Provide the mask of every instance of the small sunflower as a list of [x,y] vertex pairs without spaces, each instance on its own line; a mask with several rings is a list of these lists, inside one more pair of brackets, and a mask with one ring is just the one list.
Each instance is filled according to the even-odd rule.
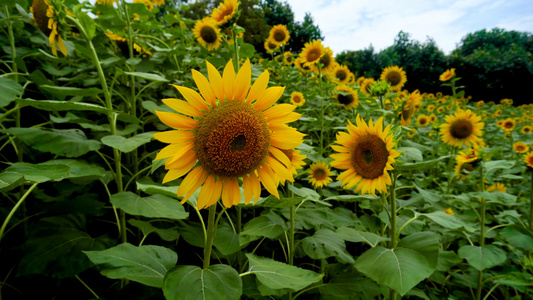
[[276,25],[271,28],[268,39],[272,40],[271,41],[279,46],[281,46],[287,43],[290,38],[290,34],[286,26],[284,25]]
[[444,95],[443,94],[442,92],[438,92],[436,93],[435,94],[436,98],[440,98]]
[[460,147],[464,144],[467,146],[474,145],[478,145],[481,141],[482,130],[484,127],[484,123],[479,121],[482,119],[470,110],[462,111],[464,110],[459,110],[453,115],[448,115],[444,118],[446,122],[440,126],[440,135],[442,136],[442,140],[450,145]]
[[504,120],[503,121],[501,127],[503,130],[511,132],[515,127],[516,123],[513,119],[509,118]]
[[336,63],[333,56],[333,51],[328,47],[323,47],[323,53],[319,60],[317,64],[312,64],[313,69],[318,72],[319,65],[321,67],[320,72],[323,74],[328,74],[333,68],[336,64]]
[[318,161],[315,163],[311,164],[309,171],[308,169],[309,177],[308,175],[309,180],[315,189],[323,187],[328,185],[332,181],[331,176],[334,174],[330,170],[329,166],[324,162]]
[[245,203],[248,204],[254,197],[257,202],[261,192],[261,184],[272,194],[279,198],[278,187],[280,181],[288,180],[292,182],[291,162],[282,150],[296,148],[303,140],[303,134],[285,124],[299,119],[300,115],[292,111],[297,107],[286,103],[272,106],[284,92],[284,87],[267,87],[269,80],[269,71],[263,72],[251,86],[251,65],[248,59],[236,75],[231,59],[225,67],[222,77],[214,66],[207,62],[208,79],[201,73],[193,69],[192,76],[200,93],[184,86],[174,86],[184,97],[186,101],[175,99],[163,99],[163,102],[179,113],[156,111],[157,115],[162,122],[175,130],[157,133],[153,136],[160,141],[169,144],[157,154],[156,159],[166,159],[165,168],[169,170],[164,178],[163,184],[186,175],[177,192],[178,197],[183,197],[182,203],[188,200],[198,188],[202,187],[196,202],[199,209],[213,205],[221,198],[226,207],[239,204],[241,200],[240,180],[243,186]]
[[349,133],[343,132],[339,132],[336,137],[336,145],[331,146],[337,153],[330,155],[335,160],[330,164],[336,168],[346,170],[337,177],[337,180],[341,180],[343,188],[350,189],[357,185],[355,192],[375,195],[376,190],[383,193],[387,191],[387,186],[392,184],[388,171],[393,170],[392,165],[400,153],[393,148],[396,144],[393,140],[393,134],[390,132],[391,124],[383,128],[383,117],[379,118],[374,124],[370,118],[368,125],[359,115],[356,118],[356,126],[349,121],[347,128]]
[[297,175],[297,170],[303,169],[303,167],[305,164],[304,159],[306,159],[305,155],[300,154],[301,150],[287,149],[282,149],[281,151],[287,156],[290,162],[290,166],[288,168],[290,172],[294,175]]
[[451,79],[451,78],[455,76],[455,68],[450,68],[452,69],[449,69],[440,75],[439,79],[441,80],[439,81],[447,81]]
[[471,173],[474,169],[474,167],[472,164],[468,163],[460,164],[462,163],[457,163],[454,169],[456,176],[459,180],[464,180],[468,179]]
[[507,192],[507,187],[503,184],[501,183],[497,183],[487,188],[487,192],[499,191],[505,193]]
[[455,215],[452,209],[450,208],[443,210],[444,213],[454,216]]
[[193,30],[193,33],[199,43],[210,51],[218,49],[221,45],[222,37],[220,33],[220,29],[217,27],[215,22],[210,18],[206,18],[197,21]]
[[407,80],[406,74],[404,70],[400,67],[396,66],[392,66],[385,68],[382,73],[380,78],[382,81],[386,81],[390,83],[391,85],[391,90],[397,92],[401,90]]
[[290,98],[290,102],[294,105],[298,106],[302,106],[306,101],[302,93],[300,92],[295,91],[291,93]]
[[67,56],[68,53],[62,37],[62,32],[66,32],[62,28],[60,21],[67,14],[62,8],[62,4],[53,0],[34,0],[31,9],[34,19],[38,27],[48,38],[52,53],[57,57],[57,46],[63,55]]
[[284,63],[288,65],[292,65],[294,62],[294,57],[292,53],[293,52],[287,51],[283,54],[284,59]]
[[311,67],[319,62],[321,58],[324,54],[324,48],[320,40],[313,40],[315,41],[307,42],[305,45],[300,54],[300,63],[305,66],[307,67]]
[[464,150],[459,152],[459,153],[455,158],[458,164],[463,164],[468,163],[475,167],[477,163],[480,160],[479,155],[479,150],[475,145],[475,147],[467,149]]
[[422,114],[417,117],[417,123],[418,127],[426,127],[430,122],[430,120],[428,116]]
[[354,77],[353,75],[347,66],[343,65],[336,65],[330,74],[330,76],[336,83],[340,84],[344,84],[348,83],[349,79]]
[[524,161],[529,170],[533,170],[533,151],[529,152],[524,155]]
[[435,105],[431,104],[432,105],[428,105],[427,110],[429,112],[433,112],[435,109]]
[[418,90],[416,90],[408,95],[403,108],[401,112],[400,111],[401,116],[400,117],[401,125],[406,127],[410,126],[411,120],[411,118],[416,110],[420,107],[421,103],[420,98],[421,100],[421,96]]
[[335,88],[334,93],[334,98],[336,98],[338,102],[338,103],[343,105],[345,109],[349,110],[354,108],[358,106],[359,102],[357,94],[357,92],[353,89],[347,86],[341,85],[340,85]]
[[518,153],[524,153],[528,151],[529,149],[528,145],[527,145],[521,141],[520,141],[513,143],[513,149]]
[[231,24],[232,19],[235,17],[238,10],[239,4],[239,0],[224,0],[224,2],[220,3],[218,8],[214,8],[212,13],[210,16],[214,21],[217,26],[221,26],[227,23]]
[[431,123],[433,123],[437,120],[437,116],[435,114],[431,114],[429,117]]
[[527,125],[525,126],[523,126],[521,130],[522,133],[527,134],[532,132],[532,127]]
[[376,81],[372,78],[365,78],[361,84],[360,87],[360,91],[365,94],[369,96],[371,95],[370,89],[371,87],[375,82]]
[[272,41],[273,40],[267,38],[265,41],[264,45],[265,49],[268,53],[274,53],[275,51],[275,50],[279,49],[279,45],[278,45]]

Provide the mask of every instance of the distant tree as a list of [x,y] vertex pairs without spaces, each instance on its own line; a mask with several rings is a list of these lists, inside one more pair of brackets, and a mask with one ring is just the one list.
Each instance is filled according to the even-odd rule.
[[381,69],[381,65],[377,53],[375,53],[372,44],[367,48],[362,50],[352,51],[344,51],[336,55],[336,60],[339,64],[343,64],[347,66],[355,75],[357,77],[363,76],[369,78],[376,78],[380,75]]

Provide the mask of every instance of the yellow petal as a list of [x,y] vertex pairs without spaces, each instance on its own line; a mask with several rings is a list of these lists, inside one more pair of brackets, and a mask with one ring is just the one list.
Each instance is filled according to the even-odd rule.
[[197,128],[198,121],[178,114],[169,112],[155,111],[160,120],[165,124],[170,127],[176,129],[189,130],[193,130]]
[[227,100],[234,100],[233,96],[235,85],[235,70],[233,66],[232,60],[230,60],[226,65],[223,72],[223,79],[224,95]]
[[177,194],[178,197],[181,197],[186,194],[189,193],[192,188],[194,188],[202,176],[204,172],[203,167],[199,166],[198,166],[189,173],[182,182],[178,189]]
[[279,195],[277,190],[278,184],[276,179],[275,174],[265,161],[263,162],[261,166],[257,169],[258,174],[261,182],[268,192],[275,196],[279,199]]
[[230,207],[235,204],[237,204],[240,202],[240,198],[241,196],[237,178],[233,177],[226,177],[224,183],[222,191],[222,201],[225,206],[229,208]]
[[255,173],[256,172],[252,172],[248,175],[250,176],[250,181],[252,190],[254,197],[254,205],[260,197],[261,191],[261,187],[259,179]]
[[271,87],[267,89],[266,88],[265,92],[261,94],[256,102],[255,101],[254,107],[260,112],[268,108],[274,104],[281,96],[282,95],[285,88],[286,87]]
[[289,167],[291,166],[291,162],[287,155],[280,150],[274,147],[270,147],[269,152],[270,150],[270,154],[281,162],[287,167]]
[[193,107],[201,111],[205,111],[209,110],[207,103],[197,92],[189,88],[181,86],[173,85]]
[[184,175],[192,169],[196,162],[196,160],[192,160],[187,163],[187,164],[180,168],[172,169],[169,170],[163,179],[162,183],[165,184],[165,183],[176,179],[183,176]]
[[189,102],[177,99],[169,98],[167,99],[162,99],[163,103],[164,103],[171,108],[180,113],[185,115],[197,117],[201,116],[204,114],[202,112],[190,104]]
[[170,145],[169,145],[160,150],[159,152],[156,156],[155,160],[157,160],[170,157],[172,156],[184,146],[180,144],[172,144]]
[[264,92],[267,87],[269,80],[269,75],[268,71],[265,71],[258,77],[252,86],[250,90],[246,99],[246,103],[250,103],[257,99],[260,95],[264,93]]
[[203,74],[193,69],[192,71],[192,75],[195,82],[201,94],[206,101],[206,102],[212,106],[216,106],[216,97],[210,84]]
[[286,130],[279,130],[271,133],[271,145],[278,148],[283,149],[293,149],[300,145],[303,141],[303,137],[306,136],[294,129],[295,128],[290,128]]
[[206,207],[213,205],[220,199],[223,186],[223,178],[218,178],[220,179],[216,180],[214,187],[213,187],[211,192],[211,196],[206,205]]
[[[216,196],[214,192],[215,192],[214,187],[215,189],[216,181],[216,175],[212,174],[206,179],[206,180],[201,189],[198,197],[197,204],[197,209],[201,209],[205,207],[209,203],[213,201],[213,199],[212,198]],[[219,198],[220,196],[220,192],[218,196]]]
[[245,204],[249,204],[251,201],[253,197],[253,190],[251,180],[249,176],[248,175],[244,175],[243,178],[243,184],[244,194]]
[[175,130],[159,132],[153,134],[153,137],[158,140],[164,143],[175,144],[182,144],[188,141],[194,141],[194,133],[193,133],[189,131]]
[[271,167],[274,172],[278,175],[281,180],[288,180],[292,182],[294,181],[292,177],[292,173],[276,159],[270,156],[266,156],[266,160]]
[[192,151],[191,151],[194,147],[194,142],[188,142],[190,143],[182,144],[180,149],[173,154],[167,161],[168,161],[168,164],[171,164],[179,159],[180,159],[185,155],[187,154],[190,155]]
[[62,39],[61,35],[58,35],[58,45],[61,52],[64,56],[67,56],[68,54],[66,47]]
[[205,181],[209,173],[204,170],[200,175],[198,179],[197,179],[192,187],[189,191],[183,198],[181,201],[181,203],[185,203],[196,191]]
[[280,104],[273,106],[263,112],[262,115],[267,118],[267,122],[271,122],[273,120],[278,118],[282,118],[288,116],[296,107],[295,105],[287,104]]
[[195,163],[198,160],[196,155],[194,151],[188,151],[179,159],[172,162],[171,163],[169,158],[165,162],[165,169],[171,170],[172,169],[179,169],[191,163]]
[[220,102],[224,101],[224,91],[222,79],[221,75],[215,67],[207,61],[206,62],[210,84],[214,93],[216,97]]
[[235,100],[240,100],[244,101],[250,87],[251,81],[251,67],[249,59],[247,59],[239,71],[236,78],[235,87],[233,98]]

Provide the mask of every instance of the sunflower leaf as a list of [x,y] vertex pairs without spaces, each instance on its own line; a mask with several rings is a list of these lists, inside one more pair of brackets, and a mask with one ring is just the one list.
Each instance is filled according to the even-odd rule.
[[125,74],[148,80],[153,81],[163,82],[167,82],[169,81],[165,78],[159,75],[150,73],[136,72],[124,72]]
[[80,88],[72,87],[58,86],[44,85],[40,85],[39,87],[50,93],[55,95],[66,96],[88,96],[97,95],[102,93],[102,90],[97,88]]
[[422,170],[430,168],[432,168],[439,162],[443,160],[447,159],[452,156],[450,155],[446,155],[448,156],[442,156],[438,158],[431,160],[413,163],[394,164],[394,168],[400,171],[415,170]]
[[0,90],[2,91],[0,94],[0,107],[4,107],[8,105],[14,100],[22,95],[23,91],[23,89],[21,85],[17,82],[11,79],[0,77]]
[[151,141],[154,132],[144,132],[129,138],[126,138],[122,136],[116,135],[112,135],[104,136],[101,140],[102,143],[106,145],[119,150],[124,153],[128,153],[136,149],[142,145],[147,143]]
[[306,237],[301,241],[304,252],[313,259],[325,259],[334,256],[342,263],[353,263],[354,261],[352,257],[346,250],[344,240],[333,231],[329,229],[321,228],[311,236]]
[[485,269],[489,269],[495,266],[503,264],[507,259],[506,252],[503,250],[493,245],[486,245],[482,247],[469,245],[465,245],[459,248],[458,253],[459,257],[466,259],[469,264],[477,270],[481,271]]
[[19,99],[17,101],[22,107],[27,106],[31,106],[41,110],[50,111],[71,111],[75,110],[80,111],[94,111],[107,114],[110,111],[105,107],[93,104],[77,102],[66,101],[46,100]]
[[142,197],[132,192],[121,192],[111,195],[110,200],[112,204],[129,214],[142,216],[152,218],[166,218],[176,220],[186,219],[188,217],[189,213],[185,211],[183,206],[177,199],[158,194],[156,194],[146,197]]

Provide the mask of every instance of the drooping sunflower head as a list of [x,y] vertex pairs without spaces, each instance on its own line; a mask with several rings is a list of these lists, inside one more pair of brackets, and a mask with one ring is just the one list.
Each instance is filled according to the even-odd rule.
[[475,147],[469,148],[459,152],[459,153],[455,158],[458,164],[470,163],[474,168],[480,160],[479,149],[477,146],[473,146]]
[[214,21],[217,26],[224,26],[228,24],[232,24],[236,22],[238,17],[238,13],[239,1],[237,0],[224,0],[224,2],[220,3],[218,8],[214,8],[212,13],[210,16]]
[[274,53],[278,48],[279,50],[279,45],[275,43],[270,39],[267,38],[265,41],[264,45],[265,49],[268,53]]
[[31,9],[35,21],[40,30],[48,37],[52,53],[57,57],[57,46],[63,55],[67,56],[68,52],[63,40],[64,34],[69,31],[69,27],[65,21],[66,11],[63,7],[63,3],[55,0],[34,0]]
[[418,127],[426,127],[430,122],[430,120],[428,116],[422,114],[417,117],[417,123]]
[[455,68],[452,68],[445,71],[445,72],[440,75],[439,79],[444,82],[449,80],[455,76]]
[[286,44],[290,38],[290,35],[288,30],[286,26],[284,25],[276,25],[271,28],[268,39],[269,38],[271,41],[279,46]]
[[396,66],[390,66],[386,68],[385,68],[381,74],[380,80],[384,81],[388,81],[391,85],[391,89],[396,92],[401,90],[402,86],[403,87],[407,80],[406,74],[404,70],[400,67]]
[[306,101],[302,93],[300,92],[295,91],[291,93],[290,98],[290,102],[294,105],[298,106],[302,106]]
[[338,103],[343,105],[345,109],[349,110],[354,108],[358,106],[359,102],[358,95],[357,97],[357,92],[353,89],[347,86],[341,85],[340,85],[335,88],[334,93],[334,97],[337,99]]
[[308,169],[309,177],[308,175],[309,180],[314,187],[315,188],[321,188],[328,185],[332,181],[331,176],[334,174],[330,170],[329,166],[324,162],[318,161],[315,163],[311,164],[309,171]]
[[179,113],[155,111],[161,122],[176,130],[157,133],[153,136],[160,141],[170,144],[159,152],[155,159],[166,158],[165,167],[169,171],[163,179],[163,183],[185,176],[177,192],[178,197],[183,197],[182,204],[189,199],[198,188],[202,186],[196,204],[199,209],[215,204],[220,197],[226,207],[238,204],[241,198],[239,180],[243,183],[245,204],[258,199],[261,191],[261,184],[272,194],[280,198],[277,189],[280,182],[286,180],[293,181],[291,170],[291,162],[282,150],[295,148],[303,141],[303,134],[284,124],[297,120],[301,115],[292,111],[297,107],[289,104],[272,105],[282,96],[284,88],[280,87],[267,88],[269,75],[267,71],[260,75],[251,88],[251,65],[248,59],[236,75],[230,59],[221,76],[214,66],[207,62],[208,79],[200,72],[192,69],[192,76],[200,93],[184,86],[175,86],[185,99],[163,99],[163,102]]
[[504,120],[503,121],[501,127],[504,130],[509,132],[513,130],[515,127],[516,123],[513,119],[509,118]]
[[210,18],[206,18],[197,21],[193,30],[193,33],[199,43],[210,51],[218,49],[220,46],[222,39],[220,32],[220,30],[216,25],[215,21]]
[[533,151],[526,153],[523,158],[526,165],[530,171],[533,171]]
[[532,127],[528,125],[524,126],[523,126],[521,130],[522,133],[527,134],[531,133],[532,131]]
[[305,72],[310,72],[311,70],[312,69],[308,66],[304,66],[306,65],[302,64],[301,59],[298,55],[294,60],[294,64],[300,71]]
[[487,188],[487,191],[490,192],[497,191],[505,193],[507,192],[507,187],[503,184],[501,183],[497,183]]
[[470,174],[474,171],[474,167],[472,164],[468,163],[460,164],[462,163],[457,163],[454,168],[454,170],[456,177],[460,180],[464,180],[468,179]]
[[360,91],[365,94],[369,96],[371,95],[371,89],[370,91],[371,86],[375,83],[375,80],[372,78],[365,78],[361,84],[360,87]]
[[316,40],[306,43],[301,53],[300,54],[300,61],[304,66],[311,67],[319,62],[321,58],[324,53],[324,48],[320,40]]
[[333,80],[339,84],[346,84],[351,79],[349,78],[353,78],[353,75],[347,66],[338,64],[334,68],[330,74],[330,76]]
[[396,144],[393,140],[393,136],[390,130],[391,124],[383,128],[383,116],[374,123],[370,120],[368,124],[361,118],[357,116],[355,126],[350,121],[347,127],[349,133],[343,132],[338,132],[336,139],[337,145],[332,145],[333,151],[339,152],[331,155],[334,160],[331,165],[336,168],[346,170],[339,175],[336,180],[342,180],[342,186],[347,189],[350,189],[357,185],[355,191],[364,194],[370,194],[375,195],[376,190],[383,193],[387,191],[387,186],[392,184],[388,171],[393,170],[392,165],[400,153],[393,148]]
[[513,144],[513,149],[518,153],[524,153],[528,151],[529,150],[529,146],[522,142],[523,141],[518,141]]
[[440,135],[442,136],[442,140],[450,145],[460,147],[464,145],[468,146],[473,145],[477,145],[481,142],[482,130],[484,127],[484,123],[479,121],[482,119],[470,110],[462,111],[464,110],[459,110],[453,115],[449,115],[444,118],[446,122],[440,126]]
[[421,100],[421,96],[418,90],[415,90],[415,91],[411,93],[407,96],[401,112],[400,113],[400,119],[402,126],[410,126],[412,116],[413,116],[415,111],[420,107],[421,103],[420,98]]

